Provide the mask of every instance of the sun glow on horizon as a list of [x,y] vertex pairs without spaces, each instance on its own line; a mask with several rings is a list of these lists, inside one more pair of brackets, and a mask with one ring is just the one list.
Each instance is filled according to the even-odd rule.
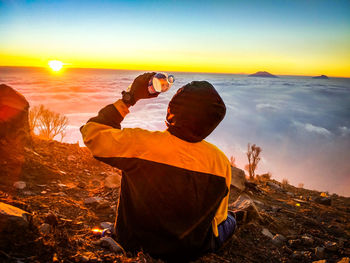
[[57,72],[61,70],[63,66],[63,63],[60,61],[56,60],[52,60],[48,62],[49,67],[54,71]]

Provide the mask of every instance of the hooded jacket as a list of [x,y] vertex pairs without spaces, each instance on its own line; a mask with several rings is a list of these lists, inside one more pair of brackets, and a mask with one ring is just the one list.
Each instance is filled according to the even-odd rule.
[[213,248],[218,232],[217,226],[227,218],[228,197],[231,178],[231,172],[230,163],[226,157],[218,148],[203,139],[215,129],[225,115],[225,106],[221,98],[212,85],[205,81],[186,84],[177,92],[169,103],[167,114],[167,131],[153,131],[136,128],[127,128],[121,129],[120,123],[129,111],[125,104],[120,100],[100,110],[98,116],[90,119],[81,129],[84,142],[95,158],[122,170],[121,189],[115,226],[116,239],[126,250],[135,251],[142,249],[154,256],[165,258],[190,258],[198,255]]

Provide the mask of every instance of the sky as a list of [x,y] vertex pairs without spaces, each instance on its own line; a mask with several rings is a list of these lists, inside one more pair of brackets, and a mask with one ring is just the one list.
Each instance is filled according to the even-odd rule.
[[263,70],[282,75],[316,75],[325,74],[331,76],[350,77],[350,1],[324,0],[234,1],[115,1],[24,1],[0,0],[0,66],[46,66],[49,60],[60,60],[68,67],[99,68],[227,73],[252,73]]

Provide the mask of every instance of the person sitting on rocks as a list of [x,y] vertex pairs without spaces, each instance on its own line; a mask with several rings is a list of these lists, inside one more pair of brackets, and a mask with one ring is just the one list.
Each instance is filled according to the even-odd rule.
[[126,250],[135,252],[141,249],[156,257],[171,259],[192,259],[205,252],[217,250],[233,233],[236,227],[236,222],[233,216],[228,213],[228,202],[231,177],[231,168],[229,160],[218,148],[204,140],[217,126],[225,116],[226,110],[225,104],[213,86],[206,81],[194,81],[180,88],[169,102],[166,119],[167,131],[150,131],[138,128],[121,128],[121,122],[129,112],[128,108],[134,105],[138,100],[156,97],[159,94],[148,94],[148,83],[155,73],[146,73],[134,79],[130,92],[123,92],[123,98],[101,109],[96,117],[91,118],[80,130],[85,144],[96,159],[122,170],[121,190],[114,229],[114,238]]

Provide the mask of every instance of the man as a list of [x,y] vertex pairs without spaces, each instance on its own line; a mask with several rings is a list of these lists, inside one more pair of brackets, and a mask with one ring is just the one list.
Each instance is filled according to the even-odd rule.
[[226,110],[224,103],[212,85],[205,81],[194,81],[180,88],[169,103],[166,120],[168,130],[153,132],[137,128],[129,128],[121,129],[120,123],[129,112],[128,108],[139,100],[159,96],[148,94],[148,84],[154,73],[145,73],[134,80],[130,92],[123,92],[123,98],[101,109],[97,117],[92,118],[81,129],[84,142],[95,158],[122,170],[121,190],[115,227],[115,238],[126,250],[135,251],[142,249],[154,256],[171,259],[189,259],[197,256],[204,252],[217,249],[233,234],[236,223],[234,218],[227,213],[231,171],[230,162],[219,149],[204,140],[216,127],[224,117]]

